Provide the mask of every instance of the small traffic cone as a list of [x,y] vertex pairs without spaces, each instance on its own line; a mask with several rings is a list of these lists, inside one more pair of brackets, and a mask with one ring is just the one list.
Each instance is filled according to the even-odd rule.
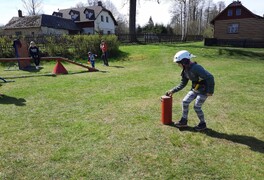
[[53,74],[57,74],[55,75],[60,74],[68,74],[68,72],[64,66],[62,65],[60,61],[57,61],[57,62],[53,70]]

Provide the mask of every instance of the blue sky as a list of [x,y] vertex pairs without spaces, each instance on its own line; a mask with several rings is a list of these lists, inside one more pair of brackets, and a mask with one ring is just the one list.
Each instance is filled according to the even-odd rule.
[[[143,25],[147,23],[151,15],[154,23],[159,23],[168,24],[171,18],[169,12],[171,4],[167,2],[170,0],[159,0],[162,2],[159,4],[157,4],[156,0],[139,0],[137,20],[137,24]],[[21,0],[10,0],[8,1],[4,0],[0,0],[1,4],[0,9],[1,14],[0,19],[0,25],[5,25],[13,17],[18,15],[18,9],[24,10],[23,5]],[[58,9],[63,9],[73,7],[79,2],[87,3],[87,0],[43,0],[43,13],[52,15],[51,14]],[[242,4],[254,13],[258,15],[263,16],[264,12],[264,0],[241,0]],[[119,11],[119,12],[127,17],[128,15],[128,5],[122,6],[128,0],[113,0],[112,2],[116,7]],[[226,6],[230,4],[234,0],[222,0],[225,2]],[[212,0],[216,3],[221,0]],[[22,13],[25,15],[27,12]]]

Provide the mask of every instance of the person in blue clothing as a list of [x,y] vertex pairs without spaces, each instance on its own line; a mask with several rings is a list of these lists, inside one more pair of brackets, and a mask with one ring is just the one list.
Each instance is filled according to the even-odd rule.
[[175,54],[173,62],[177,63],[182,69],[181,80],[180,84],[170,90],[166,92],[166,95],[171,96],[175,93],[181,90],[188,84],[189,80],[193,83],[191,89],[183,99],[182,104],[182,116],[179,121],[175,123],[175,126],[179,128],[183,127],[187,127],[188,119],[189,108],[189,104],[195,99],[194,109],[200,121],[198,125],[193,128],[198,131],[205,130],[207,127],[203,111],[202,110],[202,106],[208,97],[213,95],[214,91],[215,82],[214,81],[214,76],[206,70],[200,65],[195,62],[191,62],[191,58],[195,56],[185,50],[181,50]]
[[89,51],[88,54],[88,63],[89,61],[94,69],[95,67],[95,57],[97,57],[97,55],[92,53],[92,52]]

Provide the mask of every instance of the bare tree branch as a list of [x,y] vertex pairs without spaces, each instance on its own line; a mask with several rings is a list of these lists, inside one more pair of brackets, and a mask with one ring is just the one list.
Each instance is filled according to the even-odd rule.
[[41,10],[42,4],[43,3],[42,0],[21,0],[25,9],[27,10],[29,16],[30,15],[35,15],[39,14]]

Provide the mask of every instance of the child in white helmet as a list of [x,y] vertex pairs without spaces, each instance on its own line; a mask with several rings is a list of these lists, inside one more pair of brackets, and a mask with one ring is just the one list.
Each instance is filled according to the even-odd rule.
[[187,84],[190,79],[192,82],[192,87],[191,89],[184,98],[182,102],[182,118],[174,125],[179,128],[183,127],[187,127],[189,107],[189,105],[195,98],[194,109],[200,121],[198,125],[193,128],[198,131],[203,130],[207,128],[206,123],[202,109],[201,109],[208,96],[212,96],[214,92],[214,79],[213,75],[206,70],[200,65],[195,62],[191,62],[191,58],[195,56],[185,50],[181,50],[175,54],[173,62],[177,63],[182,69],[182,73],[181,74],[182,78],[180,84],[170,90],[165,94],[171,96],[175,93],[183,89]]

